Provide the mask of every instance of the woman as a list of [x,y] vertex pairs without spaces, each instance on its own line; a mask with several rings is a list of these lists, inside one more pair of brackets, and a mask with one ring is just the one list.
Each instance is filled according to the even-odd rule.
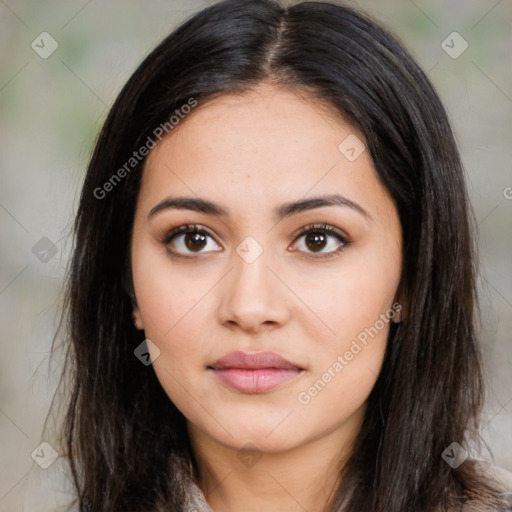
[[336,3],[318,2],[285,6],[270,0],[227,0],[202,11],[176,29],[143,62],[120,93],[104,125],[86,175],[75,225],[76,240],[69,281],[70,346],[68,366],[72,387],[64,429],[65,446],[76,493],[75,510],[106,511],[393,511],[512,511],[510,478],[476,460],[473,452],[483,394],[479,347],[475,328],[476,268],[470,211],[461,163],[446,114],[427,77],[396,40],[364,15]]

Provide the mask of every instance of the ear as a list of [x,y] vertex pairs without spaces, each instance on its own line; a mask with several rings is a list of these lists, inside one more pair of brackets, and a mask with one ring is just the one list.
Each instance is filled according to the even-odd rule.
[[130,262],[129,257],[126,261],[125,266],[123,277],[123,286],[131,302],[133,310],[132,311],[133,322],[138,330],[143,330],[144,328],[140,311],[139,307],[138,307],[134,289],[133,284]]
[[142,321],[142,317],[139,309],[138,306],[134,306],[132,315],[133,317],[134,323],[137,329],[140,330],[144,330],[144,326]]
[[392,308],[395,314],[391,321],[394,323],[399,323],[403,322],[405,317],[406,317],[404,296],[403,291],[399,290],[396,295],[393,302]]
[[396,302],[395,302],[393,306],[393,311],[395,312],[394,316],[392,320],[395,323],[400,323],[402,320],[402,307],[400,303]]

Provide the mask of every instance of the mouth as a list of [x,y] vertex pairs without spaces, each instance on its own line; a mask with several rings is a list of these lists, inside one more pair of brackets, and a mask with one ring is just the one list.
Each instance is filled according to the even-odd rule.
[[273,352],[258,352],[254,353],[238,352],[233,352],[222,358],[207,368],[225,385],[232,389],[248,394],[255,394],[267,392],[281,385],[302,375],[306,370]]

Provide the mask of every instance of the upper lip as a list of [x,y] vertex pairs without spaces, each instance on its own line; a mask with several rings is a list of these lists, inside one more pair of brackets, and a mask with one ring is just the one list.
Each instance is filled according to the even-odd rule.
[[285,369],[303,369],[274,352],[268,351],[252,352],[252,353],[240,351],[232,352],[223,357],[209,367],[213,369],[225,369],[229,368],[250,369],[272,368]]

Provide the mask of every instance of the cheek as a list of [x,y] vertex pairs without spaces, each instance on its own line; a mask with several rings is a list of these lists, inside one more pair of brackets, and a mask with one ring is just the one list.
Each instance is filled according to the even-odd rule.
[[133,262],[133,278],[137,300],[143,319],[145,331],[148,338],[154,337],[155,341],[166,342],[187,333],[187,337],[195,337],[200,330],[200,319],[203,306],[202,301],[215,284],[215,276],[207,272],[198,272],[192,266],[173,264],[165,253],[142,249],[138,255],[134,253]]
[[319,396],[318,405],[322,403],[327,407],[329,400],[341,398],[350,408],[361,404],[372,389],[383,362],[393,313],[391,309],[400,277],[400,261],[397,257],[397,251],[380,251],[376,248],[367,247],[347,255],[340,270],[325,275],[315,282],[299,281],[302,293],[307,299],[307,304],[315,314],[302,315],[303,327],[315,351],[311,378],[307,383],[314,386],[311,396]]
[[[308,319],[304,326],[317,333],[310,332],[310,340],[318,340],[322,346],[329,347],[335,345],[341,348],[367,329],[372,327],[384,315],[390,315],[400,276],[400,264],[392,258],[384,260],[377,251],[366,250],[351,254],[343,262],[339,269],[322,274],[318,273],[315,280],[295,279],[297,293],[305,302],[313,314],[301,316],[303,320]],[[380,321],[377,327],[379,331],[383,329]]]
[[140,287],[137,296],[144,323],[144,330],[146,337],[156,344],[161,354],[154,360],[152,365],[157,377],[168,396],[180,410],[190,414],[190,396],[186,390],[193,390],[197,384],[197,376],[204,372],[207,350],[202,341],[209,338],[205,334],[208,328],[207,319],[213,316],[206,311],[208,307],[207,300],[201,300],[209,290],[203,281],[195,286],[184,272],[160,272],[156,266],[149,272],[140,274]]
[[300,406],[302,415],[324,418],[321,423],[326,427],[342,424],[363,407],[375,384],[383,363],[389,332],[390,321],[379,320],[377,314],[377,321],[373,320],[370,326],[350,322],[338,323],[339,331],[335,340],[317,350],[309,378],[305,380],[295,399]]
[[151,256],[146,260],[134,258],[133,265],[133,275],[138,304],[143,318],[145,336],[158,346],[160,354],[153,362],[153,368],[165,392],[176,406],[187,416],[197,413],[191,396],[201,396],[198,387],[204,374],[206,365],[212,361],[208,356],[210,348],[206,344],[216,334],[212,331],[213,317],[211,293],[218,278],[212,271],[201,272],[185,265],[174,265],[164,257]]

